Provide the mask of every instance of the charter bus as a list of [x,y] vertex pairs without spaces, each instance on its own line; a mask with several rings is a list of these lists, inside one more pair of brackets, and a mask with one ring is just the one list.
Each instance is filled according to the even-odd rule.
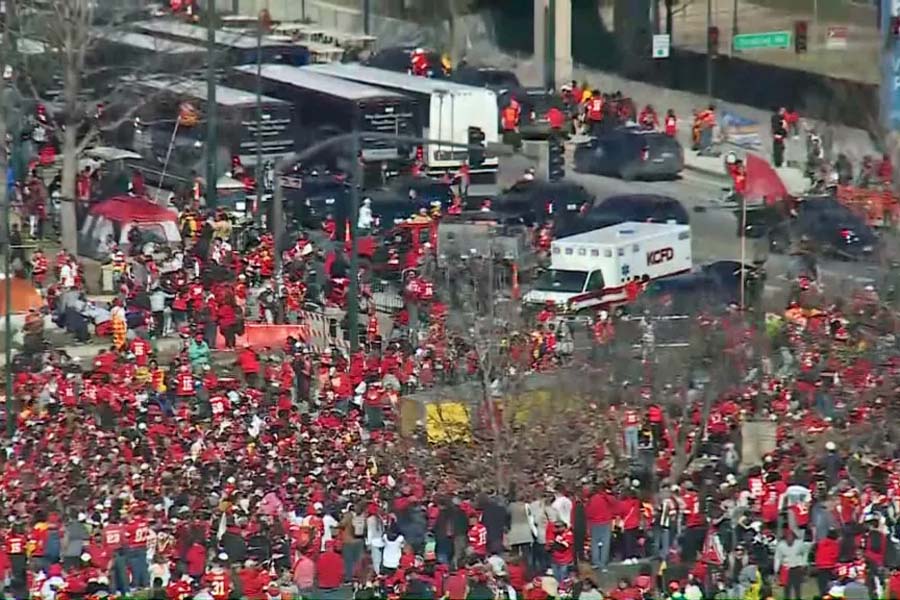
[[[377,87],[315,73],[302,68],[269,64],[261,66],[261,87],[264,94],[292,103],[301,130],[298,138],[302,145],[310,145],[337,135],[353,131],[372,132],[409,136],[417,136],[420,129],[415,122],[412,101],[404,95]],[[408,163],[414,155],[414,144],[363,137],[361,143],[362,160],[368,163]],[[257,66],[247,65],[232,69],[229,83],[242,89],[255,90]]]
[[[126,84],[126,103],[130,95],[132,102],[141,104],[135,122],[128,126],[130,137],[119,142],[143,156],[141,168],[149,180],[168,188],[173,188],[205,173],[206,115],[208,111],[207,83],[200,80],[186,80],[163,76],[134,78]],[[261,130],[262,162],[273,162],[295,150],[293,108],[290,103],[268,96],[261,96],[262,121],[257,120],[257,99],[255,93],[220,85],[216,87],[218,173],[230,172],[232,160],[237,157],[243,166],[249,168],[256,164],[257,128]]]
[[[158,19],[137,22],[130,25],[134,31],[163,39],[204,46],[207,42],[207,28],[168,19]],[[229,66],[251,64],[257,63],[257,37],[255,33],[234,31],[216,30],[215,35],[216,48],[226,57],[219,63]],[[310,62],[308,49],[302,45],[282,39],[275,39],[264,35],[260,43],[262,61],[268,63],[276,63],[300,66]]]
[[97,67],[97,87],[117,85],[122,78],[138,74],[168,73],[181,75],[189,71],[202,69],[206,61],[206,49],[197,45],[163,39],[140,33],[97,28],[92,33],[93,43],[88,59],[89,65]]

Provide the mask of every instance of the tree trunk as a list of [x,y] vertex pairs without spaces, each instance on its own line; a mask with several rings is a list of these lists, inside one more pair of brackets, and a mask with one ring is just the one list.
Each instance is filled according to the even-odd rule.
[[77,254],[77,223],[75,199],[75,191],[77,172],[77,124],[69,124],[64,131],[62,150],[63,156],[61,183],[61,196],[60,217],[61,237],[62,247],[69,252]]
[[78,160],[77,156],[78,152],[79,105],[78,98],[81,82],[80,62],[77,55],[77,51],[70,39],[66,47],[65,76],[63,93],[65,130],[63,134],[62,152],[63,156],[61,179],[61,197],[60,218],[61,242],[64,249],[77,255],[77,222],[75,201],[76,195],[76,184]]

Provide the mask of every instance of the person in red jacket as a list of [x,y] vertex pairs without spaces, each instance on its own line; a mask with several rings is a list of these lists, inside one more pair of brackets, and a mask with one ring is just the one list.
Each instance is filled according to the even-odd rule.
[[238,321],[237,308],[232,302],[223,302],[218,306],[216,318],[220,332],[224,338],[226,348],[232,349],[235,347],[236,337],[238,330],[237,323]]
[[891,572],[886,585],[887,592],[886,595],[886,600],[900,600],[900,569],[894,568]]
[[560,518],[554,522],[548,522],[546,532],[546,539],[547,549],[551,557],[551,568],[556,581],[561,582],[567,578],[574,563],[575,554],[574,547],[574,533]]
[[840,544],[837,531],[831,530],[825,538],[817,542],[814,555],[814,565],[817,571],[816,578],[820,595],[824,596],[830,588],[834,570],[838,562],[840,551]]
[[591,546],[591,561],[596,570],[605,568],[609,561],[609,549],[611,538],[612,522],[619,511],[618,501],[604,489],[599,489],[590,496],[585,508],[585,517],[590,534]]
[[[625,564],[637,564],[640,552],[639,543],[639,538],[642,515],[642,506],[640,500],[632,490],[619,504],[618,511],[618,515],[622,522],[624,553]],[[635,480],[631,482],[634,488],[638,487],[640,482]]]
[[238,355],[237,360],[238,365],[244,377],[245,381],[249,387],[255,387],[260,371],[260,364],[258,355],[249,345],[245,345]]
[[338,590],[344,582],[344,567],[343,558],[335,550],[335,545],[334,541],[330,540],[325,543],[325,551],[319,555],[316,565],[317,580],[319,592],[327,594],[330,591]]

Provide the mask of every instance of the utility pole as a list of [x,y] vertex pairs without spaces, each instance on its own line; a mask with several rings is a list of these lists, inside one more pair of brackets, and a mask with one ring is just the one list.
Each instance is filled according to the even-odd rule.
[[5,404],[6,414],[6,431],[9,438],[15,434],[16,425],[13,392],[12,357],[12,343],[13,339],[11,317],[12,290],[11,255],[12,249],[10,243],[10,214],[11,210],[9,192],[4,192],[6,199],[3,219],[5,240],[7,245],[4,251],[5,319],[5,386],[6,400]]
[[349,267],[349,278],[347,325],[351,352],[357,352],[359,345],[359,281],[358,274],[359,270],[358,251],[358,218],[360,199],[360,189],[362,185],[362,173],[360,145],[360,136],[358,132],[353,136],[351,148],[351,159],[353,163],[349,218],[349,228],[351,240]]
[[707,96],[712,97],[713,89],[713,49],[710,37],[710,32],[713,25],[712,14],[712,0],[707,0],[707,13],[706,17],[707,27],[707,49],[706,72],[706,86]]
[[371,4],[370,0],[363,0],[363,14],[362,12],[364,34],[369,35],[370,33],[370,20]]
[[217,126],[216,70],[215,66],[216,44],[216,0],[207,0],[207,89],[206,158],[206,208],[215,208],[217,204],[217,183],[218,179],[217,168],[218,153]]
[[264,182],[265,172],[262,159],[262,128],[263,124],[262,107],[262,83],[261,78],[262,56],[262,43],[263,29],[268,27],[270,20],[268,11],[264,9],[259,12],[257,21],[256,84],[255,88],[256,96],[256,133],[255,137],[256,149],[255,190],[256,197],[253,218],[256,225],[261,224],[261,209],[264,190]]
[[739,4],[739,0],[734,0],[733,6],[732,21],[732,34],[730,54],[733,56],[735,51],[734,48],[734,39],[739,33],[738,18]]

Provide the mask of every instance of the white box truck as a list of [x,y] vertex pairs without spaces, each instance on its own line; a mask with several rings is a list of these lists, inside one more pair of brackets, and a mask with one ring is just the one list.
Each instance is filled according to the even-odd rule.
[[591,308],[610,308],[627,301],[626,284],[636,278],[640,281],[656,279],[690,271],[692,264],[690,229],[688,225],[633,222],[627,222],[590,231],[553,241],[551,245],[551,268],[543,274],[523,299],[526,304],[542,305],[551,300],[560,312],[572,313]]
[[[424,138],[463,144],[469,144],[469,127],[477,127],[483,132],[485,146],[499,142],[498,124],[499,114],[496,93],[488,89],[460,84],[445,80],[422,77],[351,63],[306,65],[303,69],[342,79],[379,87],[404,94],[412,98],[415,103],[415,113]],[[422,146],[422,158],[429,175],[437,175],[458,170],[467,160],[468,152],[465,148],[434,144]],[[472,185],[489,185],[496,184],[499,161],[497,157],[485,157],[482,166],[470,168]]]

